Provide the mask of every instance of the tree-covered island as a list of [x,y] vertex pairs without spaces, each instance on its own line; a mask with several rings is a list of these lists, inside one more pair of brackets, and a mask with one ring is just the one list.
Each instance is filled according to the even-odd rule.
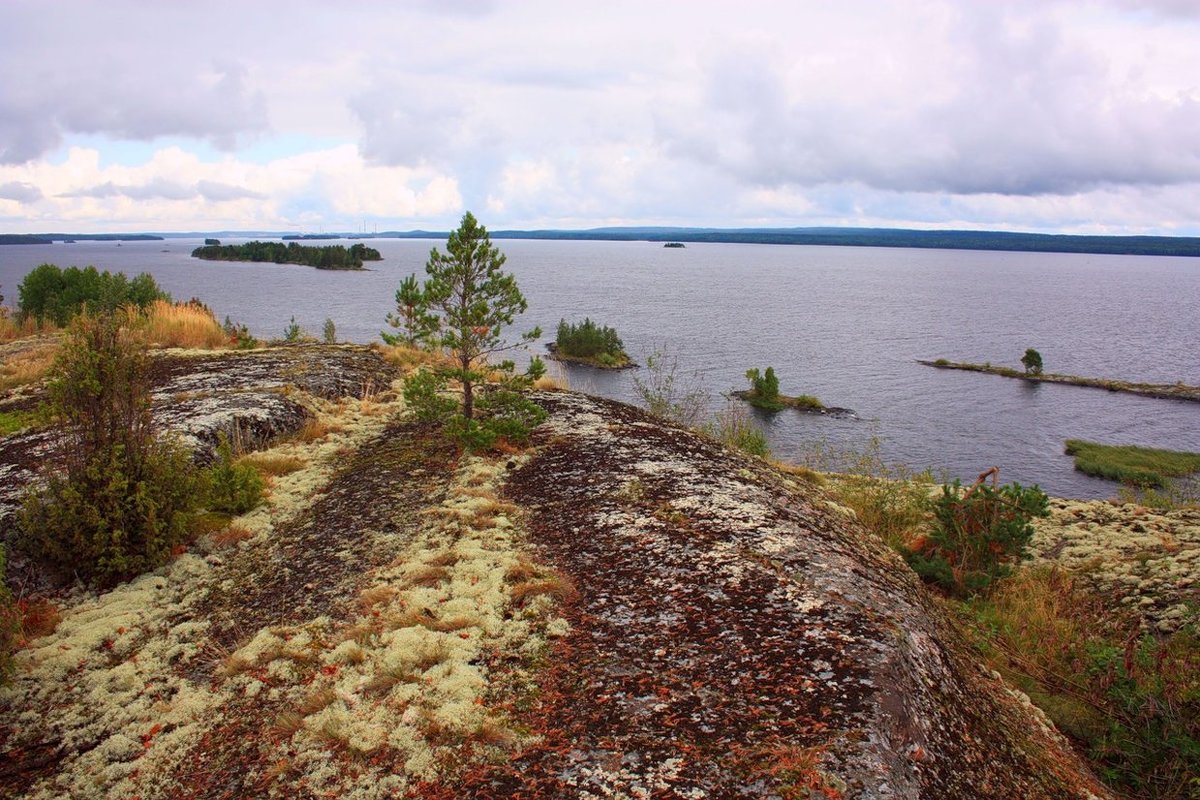
[[206,260],[265,262],[281,264],[299,264],[327,270],[362,270],[364,261],[380,261],[382,257],[378,250],[356,243],[348,248],[343,245],[317,246],[308,246],[290,242],[286,245],[280,242],[254,241],[239,245],[207,245],[193,249],[192,256]]

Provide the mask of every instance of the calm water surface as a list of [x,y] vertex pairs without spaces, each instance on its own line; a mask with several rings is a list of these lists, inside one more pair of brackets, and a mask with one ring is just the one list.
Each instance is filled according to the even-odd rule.
[[[941,357],[1014,366],[1028,346],[1041,351],[1048,371],[1146,381],[1200,383],[1200,259],[862,248],[705,244],[675,250],[644,242],[574,242],[498,240],[530,306],[519,330],[538,325],[551,337],[559,319],[591,318],[616,328],[636,360],[661,347],[679,359],[680,371],[713,394],[718,408],[721,392],[743,387],[746,368],[774,366],[786,394],[815,394],[827,404],[855,409],[856,419],[833,419],[787,411],[761,418],[776,456],[800,461],[816,441],[834,449],[864,449],[877,437],[884,460],[937,470],[968,480],[990,465],[1000,466],[1002,479],[1038,484],[1055,494],[1080,497],[1112,497],[1115,485],[1078,474],[1061,450],[1067,437],[1200,451],[1200,405],[921,367],[915,359]],[[15,304],[17,284],[29,269],[43,262],[151,273],[177,300],[198,296],[223,317],[247,323],[257,337],[280,337],[292,316],[307,330],[319,334],[326,318],[334,319],[340,339],[363,342],[377,339],[401,277],[422,270],[430,248],[442,241],[373,240],[386,259],[362,273],[325,272],[298,266],[197,261],[188,254],[201,240],[169,240],[164,242],[90,243],[0,247],[0,290]],[[625,400],[633,399],[633,373],[569,369],[571,387]]]

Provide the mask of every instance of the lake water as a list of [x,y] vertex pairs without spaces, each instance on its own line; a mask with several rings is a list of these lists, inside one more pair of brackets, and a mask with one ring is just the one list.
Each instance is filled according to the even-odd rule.
[[[1067,437],[1200,451],[1200,405],[928,368],[915,359],[937,357],[1019,366],[1026,347],[1039,349],[1048,371],[1142,381],[1200,383],[1200,259],[902,249],[706,244],[671,250],[656,243],[498,240],[530,306],[517,330],[539,325],[550,338],[559,319],[591,319],[616,328],[636,361],[661,348],[677,358],[681,373],[712,393],[718,407],[721,393],[744,386],[746,368],[774,366],[785,394],[814,394],[827,404],[855,409],[855,420],[811,416],[789,411],[761,418],[776,457],[798,461],[818,442],[832,449],[866,449],[877,438],[883,459],[970,480],[988,466],[999,465],[1002,480],[1039,484],[1055,495],[1109,498],[1116,486],[1078,474],[1061,450]],[[223,317],[246,323],[258,337],[280,337],[291,317],[318,336],[327,317],[334,320],[341,340],[376,341],[401,277],[422,270],[430,249],[443,241],[379,240],[368,242],[385,256],[366,272],[328,272],[292,265],[201,262],[188,255],[201,240],[0,246],[0,290],[12,306],[23,274],[42,262],[149,273],[178,300],[198,296]],[[572,388],[625,400],[633,400],[633,372],[605,373],[571,367],[567,376]]]

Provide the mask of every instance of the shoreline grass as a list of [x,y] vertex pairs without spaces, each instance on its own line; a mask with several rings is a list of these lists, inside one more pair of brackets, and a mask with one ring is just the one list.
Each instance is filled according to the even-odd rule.
[[1159,488],[1167,485],[1170,478],[1186,476],[1200,471],[1200,453],[1150,448],[1128,445],[1110,445],[1071,438],[1065,442],[1065,453],[1075,457],[1075,469],[1089,475],[1138,486]]

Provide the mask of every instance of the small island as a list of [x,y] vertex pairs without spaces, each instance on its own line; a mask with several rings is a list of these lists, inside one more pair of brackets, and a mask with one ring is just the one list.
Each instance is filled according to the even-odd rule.
[[683,248],[686,246],[681,242],[677,242],[673,241],[671,242],[667,242],[662,246],[665,248]]
[[767,367],[764,373],[757,368],[747,369],[746,376],[751,385],[751,389],[735,391],[730,394],[734,397],[746,401],[756,408],[773,413],[787,408],[791,408],[808,413],[829,414],[844,416],[853,416],[854,412],[849,409],[825,406],[816,396],[808,395],[790,396],[779,393],[779,382],[773,367]]
[[382,257],[379,251],[359,243],[348,248],[342,245],[325,246],[321,247],[300,245],[293,242],[289,243],[253,241],[239,245],[207,245],[194,249],[191,256],[206,260],[239,261],[298,264],[326,270],[362,270],[364,261],[380,261]]
[[1200,402],[1200,387],[1179,382],[1174,384],[1161,384],[1130,382],[1112,379],[1094,378],[1042,372],[1028,367],[1023,371],[1013,368],[993,365],[989,362],[983,364],[950,361],[943,358],[933,360],[918,359],[918,363],[936,368],[977,372],[1030,381],[1073,385],[1164,399],[1171,399],[1194,402]]
[[562,362],[573,363],[604,369],[623,369],[636,367],[624,350],[623,344],[614,328],[598,325],[587,318],[580,324],[567,323],[564,318],[558,325],[555,342],[546,344],[551,359]]

